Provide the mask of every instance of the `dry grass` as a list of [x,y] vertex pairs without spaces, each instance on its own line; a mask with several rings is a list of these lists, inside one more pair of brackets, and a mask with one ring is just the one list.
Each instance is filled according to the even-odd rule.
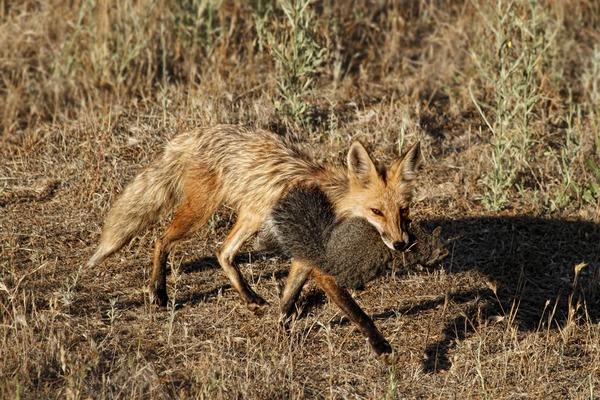
[[[496,9],[483,2],[382,1],[314,3],[310,31],[324,58],[306,71],[311,89],[294,93],[281,85],[284,59],[272,56],[278,43],[302,45],[278,3],[199,0],[0,1],[0,398],[27,398],[598,398],[600,391],[600,202],[600,7],[594,2],[498,2]],[[148,232],[94,271],[79,268],[91,254],[104,218],[116,195],[140,168],[148,163],[170,137],[187,128],[223,122],[269,127],[311,146],[317,159],[342,160],[351,138],[363,140],[380,160],[392,160],[402,146],[421,139],[426,159],[413,213],[433,225],[441,225],[451,253],[441,270],[425,272],[399,271],[374,282],[356,296],[398,352],[399,363],[391,369],[380,363],[356,331],[312,285],[302,297],[305,314],[286,331],[277,324],[278,295],[289,261],[244,253],[242,271],[270,305],[264,316],[256,318],[242,306],[212,257],[234,216],[226,209],[172,255],[169,283],[174,302],[163,312],[151,307],[142,289],[149,278],[151,246],[159,230]],[[307,106],[300,118],[280,113],[276,105],[288,96]]]

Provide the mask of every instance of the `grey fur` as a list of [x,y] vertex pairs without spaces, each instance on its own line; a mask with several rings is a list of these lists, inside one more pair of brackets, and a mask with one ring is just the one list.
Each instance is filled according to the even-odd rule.
[[383,242],[375,228],[362,218],[337,219],[331,203],[322,191],[313,187],[296,187],[278,201],[269,219],[261,231],[260,241],[272,249],[274,245],[287,255],[306,260],[327,274],[334,276],[339,285],[348,288],[360,288],[383,273],[393,259],[399,259],[404,266],[431,267],[439,264],[448,253],[440,238],[441,229],[437,228],[432,234],[427,232],[418,224],[412,224],[410,228],[412,246],[409,251],[403,253],[391,251]]
[[326,255],[326,262],[322,270],[335,277],[339,285],[349,288],[362,288],[365,284],[381,275],[392,258],[392,251],[385,245],[376,229],[363,218],[350,218],[339,222],[332,231],[327,242]]
[[296,187],[277,202],[269,219],[272,238],[281,250],[288,255],[306,260],[317,266],[324,266],[327,262],[326,251],[332,232],[336,226],[336,217],[331,203],[323,192],[317,188]]

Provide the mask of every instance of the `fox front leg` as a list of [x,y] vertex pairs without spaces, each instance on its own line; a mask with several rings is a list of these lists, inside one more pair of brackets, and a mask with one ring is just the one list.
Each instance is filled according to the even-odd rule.
[[300,259],[294,259],[291,266],[286,282],[281,301],[281,321],[285,322],[290,318],[294,310],[295,305],[303,287],[313,268],[310,264]]
[[317,284],[331,299],[354,324],[358,327],[361,332],[367,339],[372,348],[378,356],[381,359],[387,364],[391,364],[394,362],[393,357],[393,349],[389,343],[377,328],[373,321],[360,307],[354,300],[346,289],[338,285],[334,277],[326,274],[316,268],[311,270],[311,276],[315,278]]
[[217,255],[220,264],[230,282],[232,287],[238,292],[242,300],[250,310],[257,314],[259,314],[267,303],[263,298],[253,291],[241,274],[234,262],[234,258],[242,244],[255,233],[257,232],[263,220],[249,213],[239,213],[238,215],[238,219],[233,228],[226,239]]

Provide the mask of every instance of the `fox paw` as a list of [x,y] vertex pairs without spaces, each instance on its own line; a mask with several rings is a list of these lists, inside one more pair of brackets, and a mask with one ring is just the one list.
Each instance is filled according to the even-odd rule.
[[253,302],[246,304],[247,308],[256,316],[260,316],[264,315],[266,308],[268,304],[266,301],[261,298],[260,297],[261,302]]
[[393,349],[390,344],[386,341],[382,341],[371,345],[379,358],[387,365],[391,365],[395,364],[396,360],[395,353]]
[[278,322],[279,326],[286,330],[288,330],[291,326],[296,320],[300,314],[295,308],[293,311],[287,312],[282,312],[279,317]]
[[382,353],[378,356],[382,362],[383,361],[386,365],[390,366],[396,364],[397,360],[396,356],[394,351],[392,351],[388,353]]
[[150,303],[158,306],[162,308],[162,307],[166,307],[168,303],[168,297],[167,293],[166,288],[159,289],[149,288],[149,293]]

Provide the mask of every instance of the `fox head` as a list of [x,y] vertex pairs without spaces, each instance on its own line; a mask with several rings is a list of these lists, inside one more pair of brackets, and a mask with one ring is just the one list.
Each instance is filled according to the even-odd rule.
[[355,141],[349,150],[347,164],[348,168],[349,190],[347,195],[340,205],[342,214],[365,218],[379,233],[383,241],[392,250],[403,250],[409,245],[409,235],[407,229],[409,221],[409,205],[412,200],[418,168],[421,162],[420,142],[416,143],[407,151],[403,157],[397,160],[387,169],[378,169],[361,143]]

